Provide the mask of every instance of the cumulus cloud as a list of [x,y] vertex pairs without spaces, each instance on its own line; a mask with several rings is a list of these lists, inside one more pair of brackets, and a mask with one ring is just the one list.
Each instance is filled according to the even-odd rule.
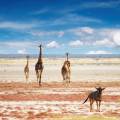
[[[75,35],[76,37],[76,38],[80,39],[80,41],[76,41],[76,43],[74,40],[73,44],[74,46],[74,41],[76,46],[76,44],[80,45],[78,44],[82,45],[80,44],[87,45],[98,46],[102,46],[107,47],[105,46],[112,47],[116,47],[120,46],[120,29],[106,28],[100,28],[96,29],[98,28],[84,27],[80,27],[78,28],[70,29],[68,32]],[[70,44],[72,44],[71,42]]]
[[17,53],[20,54],[26,54],[27,53],[26,49],[20,49],[22,50],[18,50]]
[[108,46],[112,44],[112,45],[116,46],[120,46],[120,29],[104,29],[100,31],[99,31],[101,36],[107,36],[105,37],[109,40],[106,40],[106,43],[108,43]]
[[120,46],[120,31],[117,31],[112,34],[112,39],[117,46]]
[[115,44],[110,40],[111,39],[105,38],[102,40],[98,40],[94,42],[94,45],[105,46],[111,46]]
[[56,41],[52,41],[46,45],[46,47],[51,48],[58,48],[59,46],[59,45]]
[[72,41],[68,44],[71,46],[76,47],[83,45],[83,43],[79,40],[74,40],[76,41]]
[[78,27],[80,28],[71,29],[68,31],[74,33],[76,35],[80,36],[86,34],[93,34],[94,33],[94,29],[90,27]]
[[98,30],[100,29],[96,30],[98,32],[95,33],[97,37],[98,36],[100,38],[104,39],[102,40],[96,40],[94,44],[94,45],[98,45],[113,46],[118,46],[116,47],[120,46],[120,29],[114,29],[110,28],[112,29],[102,29]]
[[113,54],[111,52],[107,51],[97,50],[99,51],[90,51],[86,54]]

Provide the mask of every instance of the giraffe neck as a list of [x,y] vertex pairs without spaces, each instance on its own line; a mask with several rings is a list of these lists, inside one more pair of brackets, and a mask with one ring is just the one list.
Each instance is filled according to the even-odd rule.
[[38,61],[39,62],[41,63],[42,61],[42,49],[40,45],[40,51]]
[[29,60],[27,60],[27,67],[29,63]]
[[66,55],[67,57],[67,62],[68,60],[68,52]]
[[26,63],[27,67],[29,65],[29,61],[27,57],[27,65]]

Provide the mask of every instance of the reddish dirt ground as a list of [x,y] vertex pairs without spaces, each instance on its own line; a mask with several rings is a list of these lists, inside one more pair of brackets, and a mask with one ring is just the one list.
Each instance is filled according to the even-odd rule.
[[[93,83],[72,83],[66,86],[61,83],[42,83],[44,84],[40,87],[35,83],[1,83],[0,86],[0,92],[2,92],[7,91],[7,94],[0,94],[0,100],[15,101],[19,100],[21,101],[34,100],[38,100],[45,101],[43,100],[49,101],[53,101],[51,100],[58,101],[80,101],[84,99],[87,95],[89,92],[88,90],[84,90],[81,92],[77,91],[76,93],[66,94],[59,94],[59,89],[58,92],[53,94],[49,93],[44,94],[44,92],[40,92],[36,93],[31,91],[36,90],[41,90],[48,89],[48,91],[53,88],[57,90],[57,89],[61,88],[63,92],[65,89],[74,88],[78,89],[82,88],[86,88],[90,89],[99,86],[106,87],[106,90],[109,87],[116,88],[120,87],[120,83],[114,82],[107,82],[95,83],[91,82]],[[112,102],[114,99],[114,102],[120,101],[120,95],[116,95],[116,94],[111,95],[107,94],[109,95],[103,95],[103,101],[108,102]],[[13,91],[13,93],[11,94],[8,93],[9,91]],[[27,91],[24,90],[29,90],[29,92]]]
[[[86,115],[86,113],[90,114],[89,111],[89,102],[88,102],[84,105],[81,104],[85,99],[90,91],[96,90],[93,88],[99,86],[104,87],[106,88],[104,92],[103,93],[103,101],[102,114],[106,116],[115,116],[120,117],[120,83],[114,82],[110,82],[92,83],[87,83],[81,82],[83,83],[72,83],[68,85],[64,85],[61,83],[43,83],[41,87],[37,86],[39,85],[35,83],[1,83],[0,86],[0,118],[7,120],[11,118],[23,119],[27,119],[30,120],[40,118],[44,120],[45,117],[52,118],[53,114],[60,116],[64,114],[75,114]],[[16,103],[20,101],[20,105]],[[24,117],[22,116],[26,116],[26,118]],[[28,103],[28,105],[25,104]],[[30,101],[32,102],[27,102]],[[38,101],[37,103],[35,102]],[[55,102],[57,101],[58,103]]]

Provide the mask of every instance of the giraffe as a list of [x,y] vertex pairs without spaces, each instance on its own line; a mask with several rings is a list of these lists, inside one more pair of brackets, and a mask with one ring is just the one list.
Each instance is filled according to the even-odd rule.
[[27,63],[25,67],[24,68],[24,72],[26,80],[27,81],[28,81],[29,75],[29,56],[26,56],[27,60]]
[[41,86],[41,78],[43,70],[43,66],[42,55],[42,45],[39,46],[40,50],[38,60],[35,66],[35,69],[37,78],[37,82],[39,82],[39,86]]
[[68,53],[66,53],[67,59],[67,61],[66,59],[62,67],[61,71],[63,79],[63,82],[68,83],[70,83],[70,73],[71,75],[70,66],[70,61],[68,59]]

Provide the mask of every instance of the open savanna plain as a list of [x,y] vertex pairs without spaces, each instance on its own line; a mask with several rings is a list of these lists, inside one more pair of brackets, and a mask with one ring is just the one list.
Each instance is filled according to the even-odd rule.
[[[44,69],[42,77],[42,85],[40,88],[36,79],[34,68],[35,62],[36,64],[37,59],[30,59],[29,63],[30,71],[30,76],[28,81],[25,80],[24,74],[23,70],[26,63],[26,59],[7,59],[1,58],[0,61],[0,119],[3,120],[119,120],[120,118],[120,58],[102,58],[98,59],[88,58],[71,58],[71,84],[63,84],[61,73],[61,68],[65,58],[44,58]],[[101,112],[97,112],[96,107],[96,103],[94,103],[93,112],[89,112],[89,104],[88,100],[84,105],[83,102],[87,96],[90,92],[95,90],[95,87],[99,86],[107,88],[103,92],[102,98],[103,98],[101,106]]]

